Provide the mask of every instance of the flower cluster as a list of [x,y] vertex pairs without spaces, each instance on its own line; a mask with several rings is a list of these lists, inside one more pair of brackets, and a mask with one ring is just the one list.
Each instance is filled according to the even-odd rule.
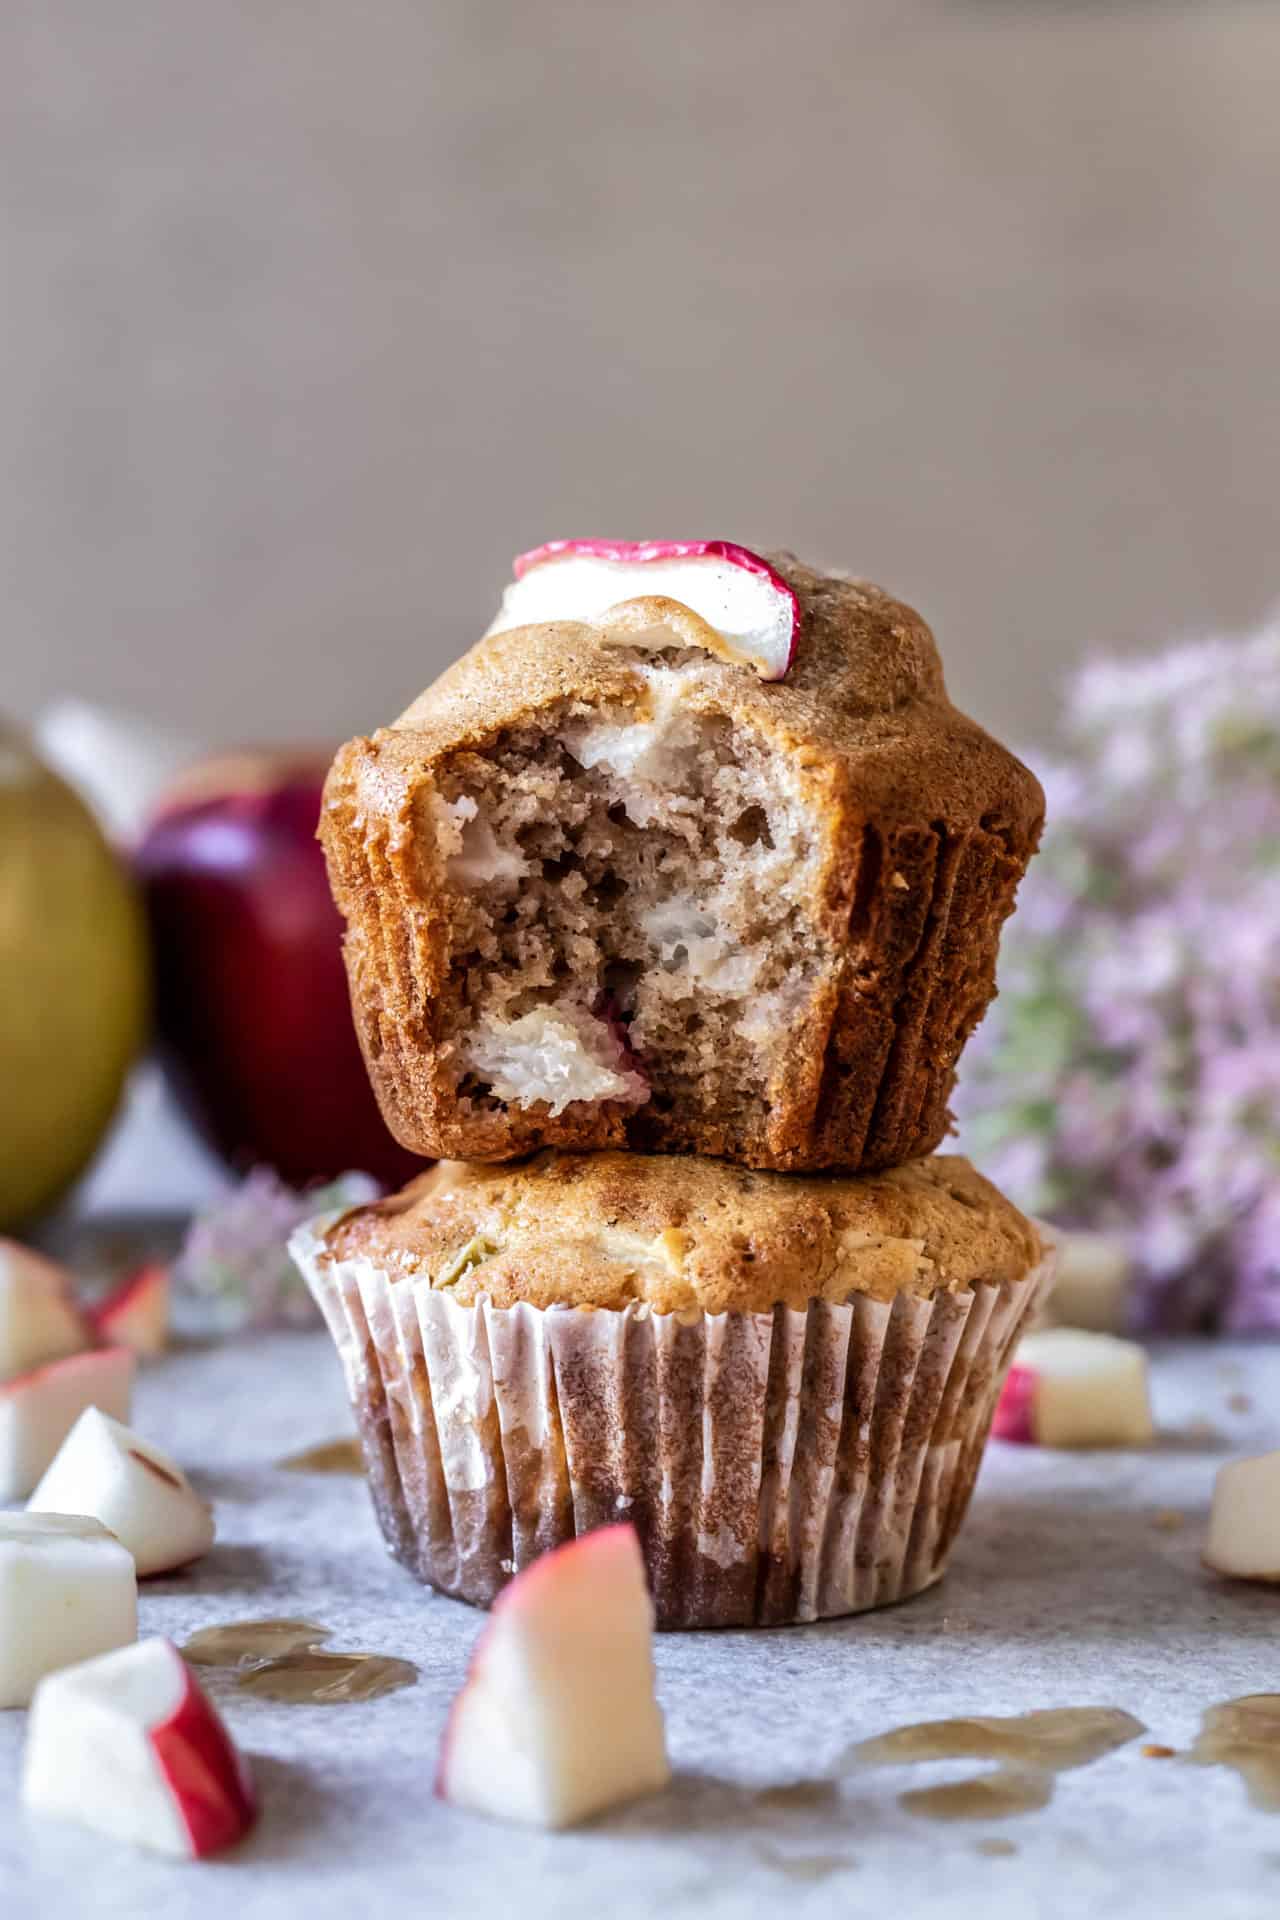
[[296,1226],[319,1213],[362,1205],[378,1197],[382,1189],[367,1175],[351,1172],[324,1186],[298,1193],[269,1169],[260,1166],[192,1224],[174,1269],[175,1285],[183,1301],[185,1317],[203,1332],[223,1334],[250,1328],[314,1325],[320,1318],[305,1284],[288,1255],[287,1242]]
[[1023,1205],[1061,1223],[1118,1231],[1131,1248],[1139,1277],[1134,1320],[1147,1328],[1217,1327],[1234,1331],[1280,1327],[1280,629],[1279,623],[1247,639],[1183,644],[1153,659],[1091,664],[1067,695],[1064,759],[1044,771],[1049,824],[1002,945],[999,1000],[966,1054],[957,1104],[964,1147]]

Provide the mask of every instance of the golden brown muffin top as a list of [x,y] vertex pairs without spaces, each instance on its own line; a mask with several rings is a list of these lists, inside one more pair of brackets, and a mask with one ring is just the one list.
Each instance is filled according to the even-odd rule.
[[595,1154],[541,1154],[523,1163],[494,1167],[443,1161],[394,1197],[345,1215],[325,1236],[325,1258],[367,1260],[391,1274],[426,1278],[467,1306],[486,1294],[500,1308],[519,1303],[612,1309],[643,1302],[657,1313],[769,1311],[776,1303],[801,1308],[816,1298],[840,1303],[859,1293],[886,1300],[903,1291],[923,1296],[966,1290],[978,1281],[1008,1283],[1023,1279],[1042,1256],[1036,1228],[960,1156],[938,1156],[876,1175],[789,1176],[748,1170],[716,1160],[603,1152]]
[[[934,636],[919,614],[871,583],[815,571],[786,552],[768,558],[796,592],[802,615],[795,656],[784,678],[766,683],[749,667],[694,650],[681,655],[684,702],[690,710],[723,713],[773,746],[828,805],[849,804],[881,825],[933,817],[947,824],[983,817],[1031,851],[1043,817],[1043,794],[1033,773],[949,702]],[[601,625],[553,622],[488,634],[459,658],[389,727],[341,749],[329,786],[332,806],[354,766],[360,767],[360,807],[399,815],[407,787],[423,766],[452,751],[482,751],[507,730],[551,724],[614,705],[642,712],[651,697],[631,633]]]

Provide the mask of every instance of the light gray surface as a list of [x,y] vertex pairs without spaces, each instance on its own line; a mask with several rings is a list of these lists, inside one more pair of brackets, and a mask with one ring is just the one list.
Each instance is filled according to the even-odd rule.
[[1280,256],[1275,245],[1280,9],[1266,0],[797,0],[785,7],[717,0],[593,6],[585,0],[306,0],[22,0],[0,9],[0,339],[0,699],[20,712],[75,691],[221,738],[344,735],[389,720],[488,619],[514,551],[557,534],[720,535],[795,548],[882,579],[935,621],[955,693],[999,733],[1034,738],[1052,725],[1061,670],[1090,646],[1156,645],[1177,630],[1256,621],[1278,591]]
[[[347,1425],[336,1361],[323,1335],[287,1335],[168,1358],[142,1380],[137,1423],[194,1467],[218,1506],[220,1544],[198,1573],[145,1588],[142,1629],[182,1637],[201,1624],[300,1612],[334,1628],[334,1644],[408,1656],[422,1668],[419,1686],[376,1703],[327,1709],[275,1707],[215,1684],[236,1734],[253,1757],[265,1799],[260,1830],[236,1853],[202,1867],[167,1864],[15,1810],[23,1715],[0,1716],[0,1911],[19,1920],[89,1914],[144,1920],[348,1919],[352,1914],[610,1916],[882,1913],[1026,1920],[1076,1915],[1228,1920],[1273,1913],[1280,1894],[1280,1817],[1249,1810],[1236,1776],[1142,1757],[1138,1743],[1061,1780],[1049,1809],[997,1822],[941,1826],[911,1818],[896,1805],[898,1791],[966,1768],[842,1770],[849,1742],[926,1716],[1087,1704],[1121,1705],[1145,1720],[1153,1740],[1184,1747],[1209,1703],[1280,1685],[1276,1594],[1217,1584],[1197,1563],[1213,1469],[1230,1450],[1275,1444],[1271,1421],[1227,1404],[1243,1390],[1261,1410],[1280,1388],[1280,1351],[1218,1348],[1167,1350],[1155,1372],[1163,1442],[1152,1455],[1066,1456],[994,1446],[951,1575],[936,1592],[893,1612],[791,1631],[663,1637],[656,1653],[677,1781],[668,1794],[569,1835],[545,1836],[460,1815],[431,1798],[432,1770],[442,1721],[481,1621],[474,1612],[421,1590],[384,1556],[360,1481],[283,1475],[271,1465],[286,1451],[335,1436]],[[838,1778],[839,1800],[824,1810],[768,1807],[758,1789],[807,1777]],[[1181,1532],[1160,1532],[1151,1515],[1172,1506],[1188,1515]],[[985,1857],[978,1844],[999,1835],[1017,1846],[1011,1857]],[[836,1875],[820,1871],[831,1854],[851,1862]]]

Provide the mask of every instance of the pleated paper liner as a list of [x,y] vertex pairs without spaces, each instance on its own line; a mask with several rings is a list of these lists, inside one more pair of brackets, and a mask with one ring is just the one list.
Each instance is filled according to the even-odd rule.
[[681,1318],[630,1305],[622,1311],[460,1305],[422,1280],[390,1277],[368,1262],[321,1259],[329,1215],[298,1230],[290,1247],[325,1317],[342,1359],[378,1516],[392,1554],[432,1587],[483,1607],[536,1556],[598,1525],[626,1517],[637,1527],[662,1628],[787,1624],[845,1615],[908,1598],[939,1580],[967,1506],[1015,1339],[1051,1283],[1052,1253],[1022,1281],[933,1296],[855,1297],[849,1304]]

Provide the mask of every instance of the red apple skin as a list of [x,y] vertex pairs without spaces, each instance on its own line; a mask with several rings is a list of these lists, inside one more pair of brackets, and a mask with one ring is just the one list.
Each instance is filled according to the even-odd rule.
[[801,606],[796,592],[764,556],[733,542],[721,540],[645,541],[626,541],[602,538],[555,539],[514,557],[513,574],[517,581],[542,562],[566,556],[576,555],[633,564],[684,558],[716,558],[766,579],[791,608],[790,643],[786,661],[772,678],[784,678],[793,661],[801,624]]
[[602,1534],[607,1538],[620,1534],[630,1534],[636,1542],[636,1554],[640,1553],[638,1538],[631,1523],[619,1522],[581,1534],[540,1556],[503,1587],[489,1609],[490,1616],[472,1650],[463,1684],[453,1702],[443,1731],[433,1783],[434,1797],[448,1801],[448,1772],[452,1747],[466,1698],[484,1665],[493,1618],[506,1612],[521,1610],[548,1580],[555,1581],[564,1576],[566,1561],[570,1566],[585,1554],[589,1557],[598,1550]]
[[1015,1365],[1009,1371],[997,1405],[992,1428],[992,1437],[1020,1444],[1036,1444],[1035,1409],[1036,1375],[1032,1368]]
[[296,1187],[358,1168],[397,1188],[425,1165],[398,1145],[385,1126],[369,1084],[353,1024],[341,951],[342,923],[329,892],[323,855],[315,837],[328,754],[296,758],[250,753],[197,770],[158,811],[136,854],[152,934],[161,1056],[177,1096],[201,1135],[238,1172],[265,1163]]
[[[167,1336],[169,1314],[168,1295],[170,1283],[169,1271],[163,1264],[153,1262],[142,1265],[131,1273],[105,1298],[88,1309],[88,1320],[97,1338],[105,1344],[122,1344],[137,1352],[151,1355],[162,1350]],[[131,1319],[140,1309],[146,1313],[153,1295],[161,1297],[157,1340],[138,1339],[130,1325]],[[144,1325],[145,1334],[150,1335],[151,1323],[149,1319]]]
[[148,1736],[190,1836],[192,1855],[201,1858],[234,1844],[253,1826],[259,1812],[256,1794],[249,1769],[209,1700],[175,1648],[173,1657],[182,1664],[185,1690],[172,1716],[149,1729]]

